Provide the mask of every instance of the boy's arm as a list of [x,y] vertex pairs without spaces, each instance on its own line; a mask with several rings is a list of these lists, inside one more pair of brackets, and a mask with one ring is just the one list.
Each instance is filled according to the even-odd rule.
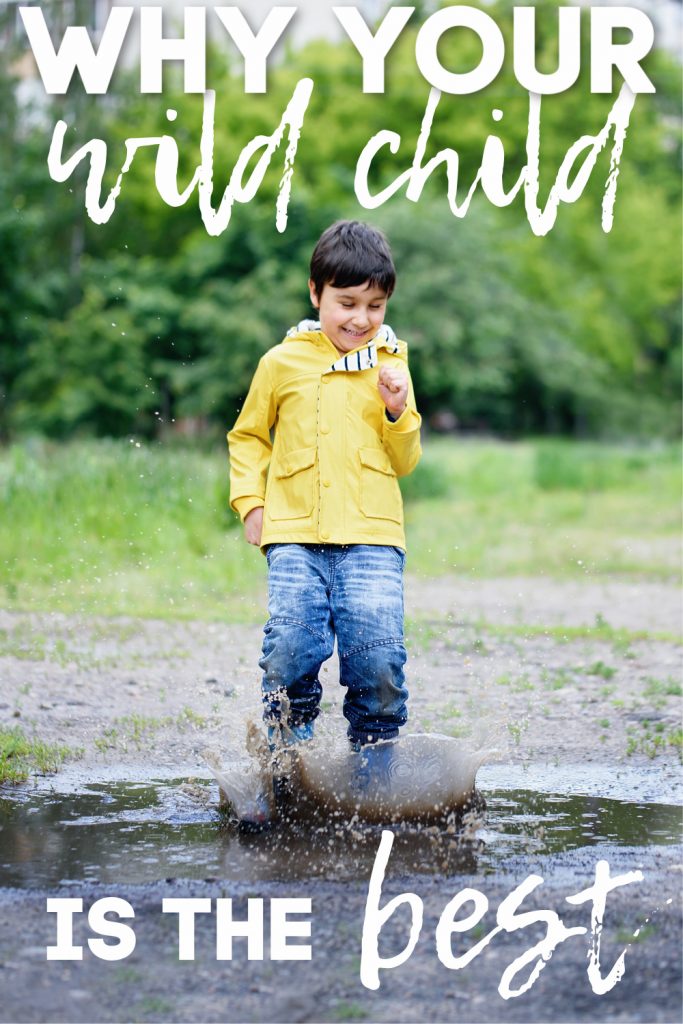
[[250,510],[264,505],[267,471],[272,451],[270,432],[276,418],[276,402],[265,355],[259,363],[243,406],[234,426],[227,436],[230,460],[230,506],[240,517],[243,523]]
[[[420,438],[421,417],[417,411],[412,383],[407,368],[402,368],[391,375],[394,381],[391,391],[399,384],[402,377],[407,385],[405,396],[405,406],[398,416],[394,416],[389,409],[390,400],[388,395],[383,395],[387,408],[384,415],[382,439],[383,445],[389,456],[393,469],[399,477],[407,475],[414,470],[422,453]],[[391,378],[387,375],[388,383]],[[380,374],[380,381],[384,375]]]

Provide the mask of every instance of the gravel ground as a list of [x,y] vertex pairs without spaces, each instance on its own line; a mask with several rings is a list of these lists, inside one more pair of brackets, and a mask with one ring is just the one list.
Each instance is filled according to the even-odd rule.
[[[629,950],[623,979],[606,995],[594,996],[586,974],[588,937],[573,937],[559,947],[533,986],[519,998],[504,1000],[497,990],[504,969],[542,936],[544,928],[499,934],[469,966],[457,971],[442,966],[435,953],[435,924],[446,903],[466,885],[487,894],[490,926],[460,939],[462,950],[490,929],[498,903],[534,871],[545,881],[523,906],[555,909],[567,926],[591,926],[588,906],[571,907],[566,897],[590,886],[600,854],[589,847],[539,858],[512,856],[491,874],[469,867],[462,873],[387,878],[382,898],[409,891],[420,895],[426,907],[421,937],[408,963],[382,973],[380,990],[371,993],[359,980],[360,946],[368,879],[301,881],[286,872],[276,881],[159,881],[145,885],[104,885],[94,881],[52,891],[0,888],[0,1021],[343,1021],[677,1021],[681,1019],[681,848],[671,845],[610,849],[611,874],[642,869],[644,880],[609,893],[601,964],[606,971],[644,919],[655,914]],[[542,788],[563,792],[569,787],[615,798],[679,802],[680,702],[680,592],[671,584],[510,579],[494,581],[423,580],[406,579],[411,731],[436,731],[473,739],[498,762],[480,778],[520,780],[524,772]],[[33,789],[60,792],[100,780],[207,775],[203,754],[208,747],[227,762],[243,756],[246,721],[258,714],[260,628],[196,622],[165,622],[0,612],[0,726],[18,726],[48,742],[66,745],[74,752],[56,777],[0,794],[0,803]],[[167,896],[234,897],[241,913],[246,896],[312,898],[312,961],[306,962],[247,961],[240,945],[233,961],[216,961],[213,917],[202,918],[194,961],[178,961],[177,924],[160,910]],[[137,946],[131,957],[117,964],[100,961],[86,949],[82,962],[46,962],[45,947],[54,941],[54,916],[45,912],[45,896],[80,896],[86,905],[104,895],[123,895],[135,907]],[[324,712],[328,729],[343,729],[335,660],[327,665]],[[405,908],[386,925],[387,948],[405,945],[408,924]]]

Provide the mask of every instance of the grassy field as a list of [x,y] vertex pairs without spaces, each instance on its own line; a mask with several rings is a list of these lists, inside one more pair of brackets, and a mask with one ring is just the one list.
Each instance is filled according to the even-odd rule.
[[[0,500],[3,529],[0,533],[0,606],[12,609],[50,609],[78,613],[261,620],[266,560],[243,541],[241,528],[228,508],[227,461],[223,451],[126,441],[87,441],[58,445],[35,441],[0,451]],[[419,469],[403,482],[410,571],[426,575],[544,575],[556,577],[617,576],[656,579],[676,578],[678,572],[681,486],[680,446],[660,444],[636,447],[545,440],[511,443],[439,437],[428,442]]]

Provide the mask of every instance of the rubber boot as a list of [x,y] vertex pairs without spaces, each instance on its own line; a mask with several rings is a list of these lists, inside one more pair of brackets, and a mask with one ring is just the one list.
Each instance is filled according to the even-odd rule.
[[309,742],[314,738],[314,721],[310,721],[291,726],[285,723],[268,726],[268,741],[273,757],[273,786],[276,803],[283,803],[291,794],[291,788],[288,769],[291,764],[291,755],[287,752],[304,743]]
[[357,756],[357,760],[353,770],[352,788],[358,792],[363,792],[369,788],[371,784],[376,786],[386,785],[391,777],[394,747],[396,740],[386,740],[364,745],[352,742],[352,749]]

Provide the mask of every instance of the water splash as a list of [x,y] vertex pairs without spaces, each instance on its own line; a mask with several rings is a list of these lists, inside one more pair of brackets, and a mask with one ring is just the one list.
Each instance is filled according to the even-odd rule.
[[317,740],[299,751],[298,766],[301,790],[318,808],[344,816],[357,816],[359,820],[369,822],[444,822],[453,811],[460,811],[472,803],[477,770],[492,755],[491,751],[472,748],[451,737],[435,734],[406,734],[397,739],[379,743],[360,752],[353,752],[339,740],[332,745]]
[[[294,746],[285,729],[274,747],[269,744],[260,726],[248,722],[246,745],[248,758],[223,768],[215,754],[204,755],[219,785],[221,805],[229,807],[240,822],[265,825],[280,817],[296,818],[307,817],[374,823],[447,823],[455,812],[461,817],[477,803],[475,786],[477,770],[487,761],[494,760],[499,752],[487,746],[469,745],[448,736],[436,734],[406,734],[397,739],[381,742],[359,752],[352,751],[344,739],[329,734],[322,723],[315,740]],[[275,802],[274,791],[281,797]]]
[[246,746],[249,757],[235,764],[223,767],[216,751],[204,750],[204,758],[218,784],[219,790],[219,806],[234,813],[238,820],[266,827],[276,814],[272,770],[272,760],[266,739],[253,722],[247,722]]

